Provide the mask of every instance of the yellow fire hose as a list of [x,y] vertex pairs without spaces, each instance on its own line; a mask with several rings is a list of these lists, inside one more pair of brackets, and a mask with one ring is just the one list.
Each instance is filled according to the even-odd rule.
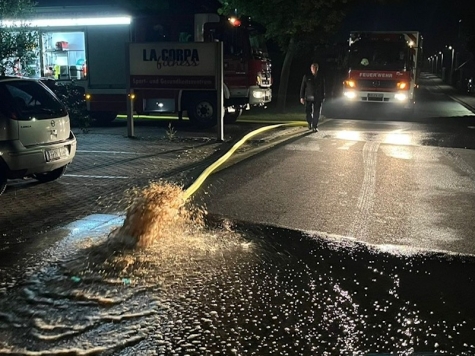
[[185,190],[183,197],[184,201],[188,200],[197,190],[202,184],[209,175],[221,165],[241,146],[249,139],[263,132],[277,128],[282,127],[290,127],[307,126],[307,122],[303,121],[294,121],[291,122],[276,124],[263,127],[246,134],[243,138],[233,145],[233,147],[216,161],[211,165],[206,168],[195,181],[194,183]]

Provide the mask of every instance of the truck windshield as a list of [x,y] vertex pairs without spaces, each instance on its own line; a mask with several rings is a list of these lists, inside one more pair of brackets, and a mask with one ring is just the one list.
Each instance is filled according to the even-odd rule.
[[247,56],[249,52],[249,38],[246,31],[243,31],[242,28],[236,27],[225,26],[221,26],[217,24],[212,23],[210,24],[206,24],[205,27],[204,38],[206,42],[221,41],[223,42],[223,51],[224,56],[236,56],[238,57]]
[[267,58],[268,54],[264,35],[260,32],[251,28],[250,29],[243,27],[234,27],[227,25],[229,24],[223,25],[212,23],[207,23],[205,26],[204,38],[206,42],[219,41],[223,41],[223,51],[224,56],[230,57],[228,56],[258,59]]
[[250,31],[250,42],[252,54],[253,59],[259,59],[268,58],[268,53],[265,40],[265,36],[263,34],[256,31],[252,31],[251,33]]
[[371,42],[356,42],[350,47],[349,58],[349,65],[351,69],[364,70],[404,70],[408,69],[408,51],[406,43],[402,42],[381,42],[373,41]]

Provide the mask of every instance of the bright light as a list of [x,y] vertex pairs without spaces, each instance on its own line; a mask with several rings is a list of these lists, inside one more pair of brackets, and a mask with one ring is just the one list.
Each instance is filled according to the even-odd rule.
[[264,92],[258,91],[254,91],[253,93],[253,97],[257,99],[263,98],[265,96]]
[[65,26],[69,27],[74,26],[85,26],[108,25],[129,25],[131,22],[131,16],[118,16],[116,17],[76,18],[48,19],[17,20],[5,20],[1,22],[1,27],[12,27],[21,26],[26,24],[30,27],[44,27]]
[[158,107],[163,108],[164,104],[163,103],[159,103],[158,106]]
[[403,145],[409,145],[412,143],[412,139],[410,135],[409,134],[401,133],[388,133],[384,138],[383,142],[388,144]]
[[241,25],[241,21],[238,19],[234,17],[230,17],[232,18],[229,18],[229,20],[232,25],[237,27]]
[[414,41],[410,40],[412,41],[409,41],[409,46],[412,47],[415,45]]
[[345,86],[352,88],[355,88],[356,86],[356,82],[352,80],[348,80],[344,82]]
[[91,94],[86,94],[85,96],[86,100],[90,100],[91,98]]
[[341,139],[355,141],[359,141],[360,139],[360,132],[356,131],[349,131],[343,130],[345,131],[338,131],[336,134],[336,138]]
[[407,95],[402,93],[398,93],[396,94],[395,95],[395,99],[399,100],[400,101],[404,101],[408,99]]
[[344,91],[344,96],[350,99],[352,99],[356,98],[356,93],[353,91],[346,91],[345,93]]
[[398,89],[406,89],[408,88],[408,84],[405,82],[398,82],[397,85]]

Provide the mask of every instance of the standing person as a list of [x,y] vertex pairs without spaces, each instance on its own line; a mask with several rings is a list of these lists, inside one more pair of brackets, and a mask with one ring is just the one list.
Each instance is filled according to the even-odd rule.
[[318,124],[321,113],[322,105],[325,98],[325,82],[322,74],[318,73],[319,67],[319,63],[312,63],[310,67],[311,74],[305,74],[303,77],[300,92],[300,100],[301,104],[305,105],[306,119],[308,123],[308,128],[314,132],[318,132]]

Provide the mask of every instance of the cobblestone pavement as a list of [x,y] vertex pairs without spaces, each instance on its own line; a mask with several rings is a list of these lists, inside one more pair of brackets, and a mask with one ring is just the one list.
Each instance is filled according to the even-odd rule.
[[[127,137],[127,123],[118,121],[107,127],[92,127],[87,134],[78,129],[73,130],[77,136],[78,146],[76,157],[62,178],[54,182],[41,184],[32,179],[11,181],[6,191],[0,198],[2,208],[0,210],[0,237],[2,241],[0,251],[12,250],[15,245],[20,244],[40,233],[95,213],[122,213],[127,205],[127,190],[136,187],[145,187],[150,181],[166,180],[187,186],[210,164],[227,151],[234,143],[248,132],[262,125],[231,125],[227,128],[224,142],[218,142],[215,129],[197,132],[177,124],[178,128],[174,135],[170,135],[170,131],[163,122],[140,121],[136,122],[134,139]],[[240,150],[244,151],[266,141],[265,136],[271,141],[280,135],[273,131],[246,146]],[[297,128],[288,128],[291,133],[302,129]]]

